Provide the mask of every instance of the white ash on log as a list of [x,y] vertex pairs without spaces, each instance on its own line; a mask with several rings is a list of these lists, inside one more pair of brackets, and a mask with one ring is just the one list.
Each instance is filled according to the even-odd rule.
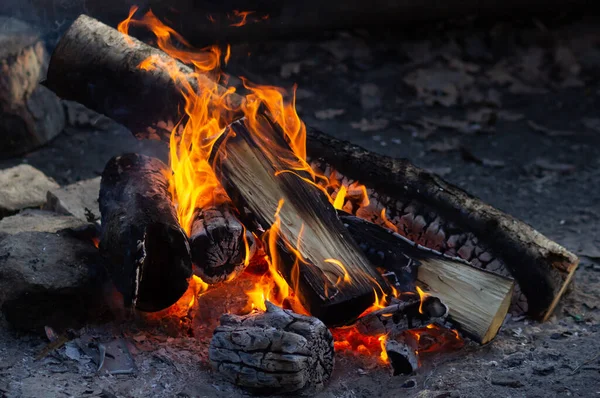
[[397,337],[403,332],[410,329],[425,327],[433,323],[442,323],[448,313],[448,308],[439,298],[432,296],[424,296],[422,304],[420,297],[415,294],[403,294],[397,299],[393,299],[391,303],[385,307],[374,311],[358,319],[356,325],[358,330],[363,334],[376,336],[384,334],[391,338]]
[[221,325],[215,329],[209,348],[209,358],[212,365],[222,376],[237,385],[254,393],[267,394],[293,393],[298,394],[310,394],[322,388],[331,375],[334,364],[334,353],[333,338],[327,327],[317,318],[299,315],[289,310],[284,310],[266,301],[267,312],[255,313],[244,316],[226,314],[221,317]]
[[[420,244],[467,260],[479,267],[512,276],[516,279],[514,310],[524,312],[538,319],[547,319],[569,284],[578,263],[576,256],[522,222],[494,208],[434,175],[416,167],[407,160],[390,158],[373,153],[353,144],[335,139],[314,129],[307,128],[307,154],[322,171],[334,168],[342,173],[348,182],[359,181],[367,186],[371,202],[387,210],[386,214],[402,234]],[[81,16],[64,35],[52,56],[48,77],[48,85],[62,96],[82,103],[115,119],[131,129],[139,137],[169,139],[170,129],[159,128],[180,120],[183,100],[178,89],[165,70],[142,70],[137,67],[142,60],[151,55],[176,62],[166,54],[134,39],[131,45],[127,37],[114,29],[86,16]],[[204,79],[200,83],[191,78],[192,87],[209,87],[222,95],[224,88]],[[244,100],[241,96],[234,94],[227,97],[233,108]],[[140,93],[151,93],[149,101],[139,101]],[[179,69],[185,73],[193,72],[188,66],[178,63]]]
[[54,93],[38,84],[44,72],[46,61],[45,47],[38,33],[30,26],[16,19],[0,16],[0,135],[2,142],[0,149],[0,158],[7,158],[25,153],[47,143],[63,130],[65,123],[64,111],[59,99]]
[[291,164],[298,161],[282,134],[268,119],[260,116],[257,120],[260,131],[255,133],[249,131],[243,120],[231,124],[213,150],[210,163],[216,165],[216,175],[237,208],[246,209],[253,215],[255,222],[265,231],[277,225],[277,248],[274,254],[266,241],[266,249],[281,273],[307,310],[329,326],[349,324],[374,302],[376,289],[386,289],[386,282],[371,265],[340,221],[334,208],[321,190],[307,182],[311,177],[308,173],[300,171],[288,172]]
[[412,373],[420,367],[420,363],[415,342],[409,338],[399,338],[397,339],[387,339],[385,345],[385,349],[391,366],[393,370],[393,375],[395,376],[400,374],[407,375]]
[[241,273],[245,269],[256,250],[256,244],[254,236],[236,217],[229,203],[224,202],[219,204],[198,209],[191,228],[190,244],[192,259],[195,266],[194,271],[204,282],[211,284],[230,280]]
[[158,159],[136,154],[126,154],[109,160],[102,175],[99,203],[102,220],[102,233],[99,247],[101,252],[107,259],[107,269],[117,289],[123,296],[125,306],[138,308],[143,311],[154,312],[168,307],[173,304],[184,294],[188,287],[188,280],[192,274],[191,256],[187,236],[179,224],[169,190],[167,177],[170,169]]
[[508,311],[514,285],[511,279],[472,266],[463,260],[451,257],[418,245],[399,234],[380,226],[354,216],[341,216],[342,221],[355,240],[361,243],[363,250],[380,253],[376,256],[371,256],[374,265],[384,268],[388,272],[401,273],[409,265],[417,269],[417,284],[441,300],[449,309],[449,317],[456,327],[467,334],[475,341],[485,344],[496,336]]

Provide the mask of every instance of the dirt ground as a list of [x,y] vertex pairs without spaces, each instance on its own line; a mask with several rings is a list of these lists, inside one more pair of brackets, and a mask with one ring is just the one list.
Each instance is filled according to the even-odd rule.
[[[331,32],[309,40],[233,45],[228,72],[254,81],[287,87],[298,84],[297,103],[302,120],[328,133],[386,155],[405,157],[522,220],[581,256],[574,292],[562,300],[553,317],[543,325],[527,319],[508,319],[496,340],[484,346],[470,345],[455,353],[428,358],[415,376],[393,376],[385,366],[370,366],[359,359],[339,355],[330,384],[317,397],[373,397],[394,395],[412,397],[600,397],[600,29],[597,17],[542,20],[533,18],[522,21],[494,22],[475,20],[429,25],[412,30]],[[207,363],[205,342],[191,337],[151,336],[130,344],[139,371],[134,375],[105,376],[95,373],[93,364],[84,358],[70,359],[64,349],[37,362],[33,359],[47,342],[40,337],[16,333],[3,323],[0,329],[0,396],[13,397],[226,397],[244,395],[211,371]],[[106,161],[115,154],[131,151],[162,154],[159,144],[135,141],[127,130],[107,121],[74,120],[66,131],[49,145],[22,158],[0,162],[0,169],[26,161],[63,184],[100,175]]]

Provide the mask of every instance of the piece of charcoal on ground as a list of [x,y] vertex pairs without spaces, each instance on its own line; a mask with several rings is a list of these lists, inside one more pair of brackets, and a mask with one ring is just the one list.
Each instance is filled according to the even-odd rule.
[[251,313],[245,316],[226,314],[221,317],[221,325],[215,329],[209,350],[209,358],[212,365],[225,379],[253,393],[282,394],[280,393],[309,394],[322,388],[330,377],[333,369],[334,359],[333,337],[327,327],[317,318],[297,314],[289,310],[284,310],[266,301],[266,312]]

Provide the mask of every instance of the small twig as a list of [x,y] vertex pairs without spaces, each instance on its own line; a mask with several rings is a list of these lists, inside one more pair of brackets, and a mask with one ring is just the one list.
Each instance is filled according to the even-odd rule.
[[571,373],[571,375],[573,375],[577,373],[582,367],[591,363],[600,357],[600,352],[599,352],[591,358],[585,361],[581,364],[576,367]]

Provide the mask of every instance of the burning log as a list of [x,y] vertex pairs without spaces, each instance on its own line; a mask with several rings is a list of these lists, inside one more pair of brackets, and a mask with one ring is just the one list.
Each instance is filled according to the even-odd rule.
[[44,87],[38,86],[38,81],[43,73],[46,56],[44,44],[38,34],[28,25],[15,19],[0,16],[0,85],[0,133],[2,137],[2,145],[0,149],[0,158],[15,156],[32,150],[48,142],[60,133],[64,127],[65,121],[63,108],[57,96],[52,92]]
[[385,287],[385,282],[369,263],[340,221],[335,210],[323,192],[310,182],[312,177],[306,172],[300,171],[291,172],[289,164],[298,161],[283,136],[267,118],[259,116],[257,120],[257,133],[250,133],[244,120],[233,123],[224,134],[222,141],[215,145],[210,163],[217,165],[217,175],[236,207],[247,209],[255,219],[246,225],[258,224],[262,230],[270,229],[268,239],[277,241],[276,248],[266,242],[268,253],[307,310],[328,325],[343,325],[355,319],[374,302],[374,288]]
[[[416,167],[405,159],[395,159],[377,154],[309,128],[307,146],[309,155],[315,159],[320,159],[322,168],[333,167],[342,174],[367,184],[367,188],[373,190],[372,201],[378,203],[388,210],[388,219],[395,215],[399,218],[405,218],[397,224],[397,229],[418,242],[422,241],[435,246],[437,237],[432,238],[428,227],[436,229],[442,241],[439,249],[464,258],[481,267],[504,273],[515,278],[525,301],[523,310],[534,317],[544,320],[549,317],[568,285],[577,267],[579,260],[575,255],[544,236],[530,226],[472,196],[459,188],[444,181],[439,177]],[[422,214],[435,214],[429,221],[422,220],[422,226],[417,221],[418,215],[410,212],[419,207]],[[472,239],[465,239],[459,231],[450,236],[451,229],[469,233]],[[487,247],[490,252],[478,251],[478,246]],[[445,226],[448,234],[443,231]]]
[[358,319],[356,326],[359,332],[363,334],[375,336],[384,334],[391,338],[397,337],[403,332],[409,329],[425,327],[430,324],[438,322],[442,322],[448,313],[448,308],[439,298],[432,296],[424,297],[422,304],[419,295],[407,295],[403,294],[399,299],[395,299],[391,304],[385,307],[374,311]]
[[192,274],[190,251],[186,234],[179,226],[168,188],[168,166],[157,159],[135,154],[127,154],[112,158],[107,164],[102,176],[99,200],[99,205],[102,218],[102,232],[99,248],[102,254],[108,259],[107,266],[109,273],[117,289],[123,296],[125,306],[151,312],[162,310],[173,304],[184,294],[188,287],[188,279]]
[[244,316],[226,314],[221,317],[221,325],[215,329],[209,348],[209,359],[213,367],[227,379],[241,387],[259,394],[269,394],[310,392],[321,388],[329,378],[333,369],[334,361],[333,337],[325,325],[316,318],[296,314],[289,310],[284,310],[266,301],[266,313],[254,313]]
[[410,338],[400,338],[396,339],[388,339],[385,343],[385,350],[392,368],[394,376],[401,374],[406,375],[410,374],[417,370],[420,366],[420,362],[417,353],[417,349],[415,341]]
[[424,287],[448,306],[450,319],[460,329],[476,341],[485,344],[495,337],[508,311],[514,283],[510,279],[472,266],[462,260],[443,255],[432,250],[417,245],[404,237],[385,228],[353,216],[341,216],[342,221],[354,239],[359,242],[364,250],[377,253],[376,257],[370,257],[376,266],[384,267],[388,272],[401,273],[408,267],[417,267],[417,283]]
[[[353,181],[359,181],[367,185],[371,202],[386,210],[389,218],[395,223],[399,231],[418,243],[455,256],[459,256],[482,268],[499,272],[516,279],[514,309],[542,320],[547,319],[566,290],[578,264],[576,256],[524,223],[494,208],[434,175],[416,167],[406,160],[382,156],[308,128],[307,153],[323,171],[332,166]],[[172,64],[190,76],[189,82],[193,88],[206,87],[216,92],[221,99],[224,89],[201,75],[192,77],[192,70],[162,52],[125,35],[87,16],[81,16],[62,38],[51,59],[48,75],[48,86],[64,97],[78,101],[126,125],[139,137],[168,139],[171,126],[180,120],[183,99],[177,86],[166,71],[159,69],[147,70],[138,68],[139,64],[150,55]],[[231,109],[238,109],[243,97],[232,94],[225,97]]]
[[234,215],[229,204],[225,203],[197,210],[197,215],[193,222],[191,229],[190,243],[192,260],[195,266],[194,271],[203,281],[212,284],[231,279],[243,271],[248,264],[250,259],[256,250],[256,242],[253,234],[245,228],[242,224]]

